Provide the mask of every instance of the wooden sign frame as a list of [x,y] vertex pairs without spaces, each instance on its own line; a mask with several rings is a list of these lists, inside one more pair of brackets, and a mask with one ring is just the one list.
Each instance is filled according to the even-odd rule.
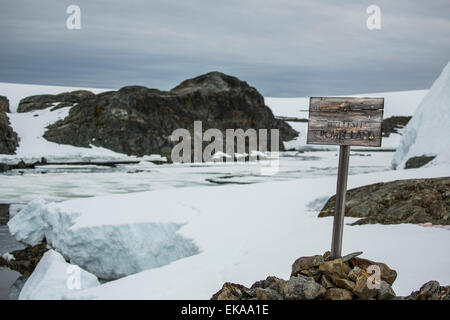
[[384,98],[340,97],[310,97],[309,118],[307,140],[307,144],[338,145],[346,145],[376,147],[380,147],[382,139],[381,128],[383,118],[384,102]]
[[331,248],[331,257],[334,259],[341,258],[342,254],[342,244],[348,171],[349,167],[350,146],[380,147],[382,142],[382,136],[381,127],[383,119],[384,103],[384,98],[354,97],[310,97],[308,130],[307,135],[307,144],[334,145],[340,145],[338,172],[336,192],[336,199]]

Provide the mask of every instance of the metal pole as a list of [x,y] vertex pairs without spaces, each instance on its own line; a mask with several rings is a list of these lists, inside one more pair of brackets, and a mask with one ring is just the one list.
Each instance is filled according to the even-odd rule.
[[345,210],[345,204],[346,192],[349,163],[350,145],[340,145],[338,173],[336,195],[336,202],[333,226],[332,242],[331,247],[331,257],[334,259],[341,258],[342,247],[343,229]]

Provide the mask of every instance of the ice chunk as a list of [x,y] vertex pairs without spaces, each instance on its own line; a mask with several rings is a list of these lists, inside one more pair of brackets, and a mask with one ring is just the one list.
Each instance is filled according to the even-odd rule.
[[429,165],[438,164],[450,164],[450,137],[449,133],[450,119],[450,62],[449,62],[431,88],[418,107],[413,117],[405,128],[400,144],[394,156],[392,163],[393,167],[399,168],[403,168],[407,160],[416,156],[437,156]]
[[[57,203],[47,203],[42,200],[34,200],[10,221],[8,226],[11,233],[16,239],[31,245],[37,244],[45,238],[49,244],[73,262],[99,277],[106,279],[115,279],[149,269],[165,265],[171,262],[197,253],[198,249],[192,240],[183,237],[176,232],[185,224],[182,220],[175,221],[154,219],[160,215],[164,215],[164,209],[160,207],[161,213],[150,215],[141,207],[134,212],[127,208],[118,207],[120,211],[114,215],[103,205],[92,207],[96,210],[83,219],[79,219],[80,215],[76,210],[82,208],[78,205],[73,206],[71,201],[66,202],[63,210]],[[165,210],[170,210],[170,206],[166,206]],[[176,210],[180,211],[181,207],[177,206]]]
[[81,290],[94,287],[101,285],[96,276],[82,269],[75,265],[67,263],[61,254],[53,250],[48,250],[43,256],[33,272],[26,282],[19,296],[19,300],[53,300],[62,299],[66,294],[74,292],[76,290]]

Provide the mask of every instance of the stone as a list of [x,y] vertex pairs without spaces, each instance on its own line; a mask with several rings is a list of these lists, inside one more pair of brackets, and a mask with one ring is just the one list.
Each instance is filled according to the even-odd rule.
[[331,276],[335,276],[343,278],[346,278],[350,270],[349,266],[345,264],[342,260],[343,259],[333,259],[335,260],[331,260],[323,262],[319,267],[319,271],[326,274],[327,275]]
[[9,170],[10,170],[10,168],[8,164],[4,163],[0,163],[0,172],[5,172]]
[[4,96],[0,96],[0,113],[9,113],[10,111],[9,104],[9,100]]
[[[450,198],[447,194],[450,187],[450,177],[443,177],[439,178],[415,179],[400,180],[391,182],[374,184],[349,190],[346,194],[346,207],[345,216],[362,218],[352,223],[352,225],[373,224],[373,223],[384,224],[390,224],[411,223],[420,224],[429,222],[436,225],[450,225],[450,221],[448,214],[450,211]],[[334,216],[335,196],[332,196],[327,202],[320,212],[318,217]]]
[[291,277],[283,289],[283,295],[286,300],[313,300],[321,298],[325,294],[326,290],[324,287],[317,283],[312,279],[307,277],[301,276],[297,276],[295,277]]
[[322,263],[324,262],[323,256],[319,255],[315,255],[313,256],[301,257],[299,258],[293,263],[292,268],[291,276],[295,276],[301,272],[302,270],[306,270],[311,268],[313,267],[317,267]]
[[331,279],[334,284],[338,287],[344,289],[350,290],[351,291],[353,290],[355,286],[355,282],[354,282],[350,280],[333,276]]
[[326,251],[323,255],[324,261],[327,261],[332,260],[331,257],[331,253],[330,251]]
[[[139,86],[128,86],[116,91],[106,92],[91,96],[72,106],[67,117],[48,126],[43,138],[52,142],[83,147],[93,145],[129,155],[141,156],[152,154],[160,154],[170,159],[172,148],[180,141],[173,141],[169,138],[176,129],[184,128],[192,134],[194,129],[194,121],[202,121],[202,132],[214,127],[224,134],[226,129],[241,129],[245,131],[251,128],[257,131],[261,129],[279,129],[279,150],[284,150],[282,141],[290,141],[299,134],[282,120],[277,120],[270,109],[265,105],[263,96],[254,88],[237,78],[218,72],[212,72],[186,81],[169,91],[162,91]],[[271,147],[270,134],[268,135],[267,147]],[[210,142],[204,142],[205,147]]]
[[321,280],[320,282],[323,287],[327,289],[335,287],[334,283],[327,277],[329,276],[323,275],[322,274]]
[[430,281],[421,286],[421,288],[417,291],[412,292],[409,296],[404,299],[408,300],[450,300],[450,286],[445,287],[441,287],[439,281]]
[[244,300],[252,297],[250,295],[248,292],[249,289],[239,284],[236,284],[228,282],[223,285],[223,287],[219,291],[212,296],[211,300]]
[[346,289],[336,288],[329,288],[328,290],[327,288],[325,295],[323,299],[326,300],[352,300],[353,296],[352,292]]
[[357,266],[356,266],[349,272],[348,277],[351,280],[355,282],[357,281],[357,279],[361,273],[362,271],[362,269]]
[[273,276],[269,276],[264,280],[258,281],[253,284],[250,289],[254,289],[258,288],[269,289],[273,290],[277,292],[281,292],[285,285],[287,281]]
[[390,300],[396,297],[396,295],[394,291],[390,285],[386,282],[382,280],[380,282],[380,287],[381,288],[377,289],[377,300]]
[[367,281],[369,277],[368,273],[362,272],[360,276],[358,277],[354,288],[352,292],[360,299],[364,300],[368,300],[377,296],[377,289],[370,289],[367,285]]
[[258,300],[282,300],[283,298],[281,294],[274,290],[269,288],[256,288],[255,291],[255,298]]
[[353,267],[358,267],[364,271],[366,271],[369,266],[371,265],[375,265],[379,267],[380,267],[380,278],[385,281],[390,285],[392,285],[396,279],[397,277],[397,272],[394,270],[388,267],[386,264],[356,257],[351,259],[350,262],[351,263]]

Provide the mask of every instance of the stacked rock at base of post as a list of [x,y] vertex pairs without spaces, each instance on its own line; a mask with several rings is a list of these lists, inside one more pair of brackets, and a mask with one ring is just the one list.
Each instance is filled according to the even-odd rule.
[[286,280],[271,276],[256,282],[249,288],[242,285],[229,282],[225,283],[221,289],[212,296],[211,300],[389,300],[393,299],[402,300],[415,300],[419,299],[438,300],[450,300],[450,286],[443,287],[436,281],[431,281],[423,286],[419,291],[413,292],[409,297],[397,297],[392,286],[397,277],[397,272],[384,263],[371,261],[359,257],[363,252],[356,252],[345,256],[339,259],[332,259],[329,251],[322,255],[318,255],[302,257],[293,262],[290,279]]

